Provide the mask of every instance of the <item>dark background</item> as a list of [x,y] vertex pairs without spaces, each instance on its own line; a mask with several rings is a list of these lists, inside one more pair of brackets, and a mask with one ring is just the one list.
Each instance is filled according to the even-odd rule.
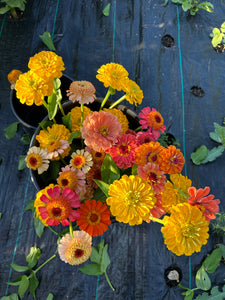
[[[63,59],[66,68],[64,73],[76,80],[89,80],[96,86],[97,96],[105,96],[106,90],[95,77],[98,68],[103,64],[114,61],[123,65],[129,71],[129,77],[137,82],[143,90],[144,100],[137,112],[145,106],[154,107],[160,111],[170,132],[180,141],[181,149],[186,157],[186,165],[184,170],[197,188],[210,186],[212,195],[221,200],[220,208],[224,211],[225,171],[225,153],[214,162],[195,167],[190,159],[191,153],[204,143],[209,149],[218,145],[209,138],[209,132],[214,131],[213,121],[221,125],[224,117],[225,89],[224,81],[225,59],[224,53],[217,53],[212,47],[209,35],[214,27],[219,27],[225,20],[225,0],[214,0],[215,13],[208,13],[202,10],[193,17],[171,2],[166,7],[162,6],[165,0],[85,0],[47,0],[28,0],[23,18],[19,20],[13,20],[9,14],[0,16],[0,121],[0,156],[2,160],[0,167],[0,211],[2,215],[0,222],[0,297],[18,290],[14,287],[7,288],[6,281],[11,281],[20,274],[10,269],[10,263],[25,264],[25,256],[29,253],[30,247],[35,245],[41,249],[40,264],[54,253],[56,248],[56,237],[47,229],[40,240],[34,232],[32,212],[23,210],[29,199],[35,199],[36,192],[27,169],[21,171],[17,170],[19,155],[26,154],[28,147],[21,144],[20,139],[24,133],[21,125],[13,140],[7,140],[4,135],[4,129],[16,120],[10,108],[9,97],[11,88],[6,76],[13,68],[26,72],[29,57],[46,48],[39,37],[47,30],[51,33],[58,53]],[[212,233],[207,245],[202,247],[202,252],[191,256],[191,275],[188,267],[189,259],[184,256],[178,257],[167,250],[160,231],[160,224],[151,223],[133,227],[123,224],[113,223],[103,237],[108,244],[111,263],[108,269],[108,275],[117,291],[111,291],[104,277],[95,277],[82,274],[77,268],[61,262],[58,256],[47,266],[37,273],[40,284],[37,293],[37,300],[44,300],[51,291],[55,300],[114,299],[118,300],[131,299],[178,300],[183,298],[180,287],[169,288],[165,283],[164,270],[175,263],[182,271],[183,275],[182,285],[189,286],[189,274],[192,279],[192,287],[195,287],[195,273],[203,259],[224,239]],[[225,268],[221,262],[220,268],[210,276],[213,285],[223,284]],[[161,39],[166,33],[174,37],[174,47],[168,48],[161,44]],[[200,98],[193,95],[190,90],[192,86],[200,86],[206,94]],[[101,12],[107,3],[111,3],[110,15],[107,17]],[[33,299],[27,292],[23,299]],[[94,246],[101,240],[94,238]]]

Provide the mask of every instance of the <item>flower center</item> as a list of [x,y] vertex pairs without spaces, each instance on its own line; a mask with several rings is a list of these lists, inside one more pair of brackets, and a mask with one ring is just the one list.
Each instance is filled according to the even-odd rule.
[[150,153],[148,157],[148,161],[151,162],[156,162],[158,157],[157,158],[157,154],[155,153]]
[[80,155],[76,155],[78,156],[75,156],[72,162],[72,166],[77,169],[83,168],[82,167],[86,162],[85,157]]
[[84,252],[84,250],[80,249],[76,249],[74,254],[75,258],[79,258],[83,256]]
[[151,182],[156,183],[157,181],[157,174],[153,172],[151,172],[148,174],[148,178]]
[[61,182],[63,186],[67,186],[68,184],[69,183],[67,179],[62,179]]
[[88,215],[87,218],[90,224],[95,225],[97,225],[100,221],[101,217],[100,219],[100,215],[99,213],[95,211],[91,211]]
[[161,123],[161,117],[158,115],[155,116],[155,120],[157,123]]
[[129,191],[126,195],[125,201],[127,205],[131,205],[135,207],[139,201],[140,199],[140,193],[136,191]]
[[178,164],[178,159],[179,158],[175,157],[173,159],[173,164],[176,165]]
[[196,237],[196,235],[198,236],[199,234],[197,232],[199,229],[194,226],[190,224],[183,224],[185,225],[181,226],[182,235],[185,237],[190,238]]
[[49,152],[51,152],[55,151],[60,148],[60,141],[56,140],[49,142],[48,149]]
[[61,216],[62,210],[60,207],[54,207],[52,210],[53,215],[56,217],[57,217]]
[[29,161],[30,165],[31,163],[31,166],[35,167],[33,166],[36,166],[37,162],[37,159],[35,157],[31,157]]
[[127,146],[127,145],[123,143],[124,144],[122,144],[118,147],[119,149],[119,154],[126,156],[129,154],[129,146]]
[[70,214],[71,210],[70,202],[69,204],[68,201],[60,196],[60,197],[56,199],[52,199],[47,203],[46,210],[49,216],[49,218],[56,220],[60,222],[68,218]]
[[99,128],[99,132],[102,136],[106,137],[109,133],[109,129],[107,125],[103,125]]
[[29,154],[26,160],[27,164],[27,166],[31,169],[35,170],[39,168],[40,166],[41,168],[42,162],[42,157],[38,154],[32,153],[30,154]]

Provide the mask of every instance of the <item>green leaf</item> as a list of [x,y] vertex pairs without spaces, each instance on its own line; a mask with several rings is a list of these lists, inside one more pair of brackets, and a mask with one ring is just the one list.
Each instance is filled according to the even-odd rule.
[[32,269],[37,263],[39,258],[41,254],[41,250],[35,246],[33,247],[31,247],[30,251],[31,252],[27,255],[26,260],[28,264],[28,267]]
[[161,5],[163,6],[167,6],[168,2],[168,0],[165,0],[164,4]]
[[197,272],[195,280],[196,286],[198,288],[204,290],[209,290],[211,287],[211,283],[210,278],[209,278],[207,273],[204,268],[204,266],[202,266]]
[[46,121],[40,122],[39,124],[42,129],[45,130],[48,128],[46,127],[52,127],[53,123],[52,121],[48,120]]
[[4,296],[0,298],[0,300],[19,300],[18,295],[14,293],[12,294],[11,294],[8,296]]
[[210,295],[207,293],[203,293],[202,295],[198,295],[195,299],[196,300],[224,300],[225,298],[225,286],[223,286],[223,288],[222,292],[219,291],[218,286],[214,286],[216,287],[213,287],[210,293],[211,293]]
[[36,298],[35,292],[39,284],[39,281],[36,276],[34,272],[32,272],[32,274],[30,278],[29,289],[30,293],[35,300]]
[[133,175],[137,175],[137,166],[138,165],[134,164],[133,163],[132,170],[131,174]]
[[20,171],[26,168],[27,167],[25,159],[26,157],[26,155],[20,155],[19,157],[18,170]]
[[51,293],[49,293],[48,298],[47,296],[46,300],[53,300],[53,294]]
[[220,126],[219,124],[215,123],[214,124],[215,132],[217,135],[220,141],[220,143],[222,143],[225,148],[225,126]]
[[107,198],[107,197],[100,188],[96,188],[98,189],[95,189],[93,195],[93,199],[95,199],[99,201],[103,201],[102,202],[106,200]]
[[90,264],[83,266],[79,268],[80,271],[85,274],[90,275],[94,275],[99,276],[97,275],[102,275],[103,273],[100,268],[100,265],[98,264]]
[[204,145],[203,145],[196,150],[196,151],[191,154],[191,158],[194,164],[199,165],[200,165],[205,158],[206,158],[208,151],[207,147]]
[[221,32],[225,33],[225,23],[224,21],[221,25],[221,29],[220,27]]
[[109,187],[110,185],[100,180],[94,179],[93,180],[103,192],[106,196],[107,197],[108,197],[108,193]]
[[28,270],[29,270],[28,266],[22,266],[15,264],[11,264],[11,266],[15,271],[20,272],[24,272]]
[[22,0],[7,0],[7,4],[11,7],[15,8],[16,7],[22,10],[23,12],[25,8],[25,5],[26,1],[24,0],[20,1]]
[[26,134],[23,135],[21,139],[22,144],[27,145],[29,145],[31,140],[31,136],[30,135],[26,133]]
[[71,115],[69,114],[67,115],[62,117],[62,122],[71,132],[72,130],[72,122]]
[[38,237],[41,238],[42,235],[45,227],[44,225],[39,218],[35,217],[34,218],[34,225],[35,231]]
[[110,184],[114,182],[116,180],[120,178],[120,172],[119,168],[118,168],[113,160],[109,154],[108,153],[105,157],[101,167],[101,177],[104,178],[104,182]]
[[90,258],[91,262],[96,262],[94,263],[100,264],[101,258],[101,257],[98,252],[96,248],[94,247],[92,247],[92,250]]
[[29,280],[27,276],[25,275],[23,275],[21,280],[20,283],[18,290],[18,294],[21,299],[28,288],[29,286]]
[[28,203],[24,210],[26,211],[31,210],[33,212],[35,212],[34,201],[36,200],[27,200],[29,201],[29,205]]
[[225,146],[220,145],[222,146],[214,147],[213,149],[209,150],[208,151],[206,158],[200,163],[204,164],[205,163],[214,161],[217,157],[221,156],[225,148],[223,147]]
[[0,8],[0,14],[4,14],[9,11],[10,11],[10,7],[6,5],[5,7]]
[[60,90],[61,84],[61,80],[58,78],[54,78],[53,82],[54,86],[54,90],[57,91],[59,88]]
[[7,282],[8,285],[17,286],[19,285],[22,278],[22,275],[16,278],[16,279],[11,282]]
[[185,295],[184,300],[192,300],[194,295],[194,291],[193,290],[189,290],[181,294]]
[[111,4],[109,3],[104,7],[103,12],[104,16],[109,16],[110,10],[110,8]]
[[15,122],[13,123],[6,128],[4,129],[5,133],[6,134],[4,134],[6,138],[10,140],[10,139],[14,138],[15,134],[16,135],[18,128],[18,126],[19,122]]
[[225,245],[221,244],[219,244],[219,247],[221,250],[223,258],[225,259]]
[[110,259],[108,253],[108,244],[106,244],[103,249],[101,262],[100,266],[101,270],[103,273],[107,271],[106,270],[110,263]]
[[58,105],[57,104],[57,97],[55,92],[53,91],[52,95],[48,97],[48,112],[49,120],[53,120],[53,119],[55,116],[57,112]]
[[81,134],[81,132],[79,131],[75,131],[77,132],[72,132],[69,138],[69,141],[68,139],[69,144],[73,142],[72,141],[76,138],[78,138]]
[[51,36],[49,32],[44,32],[43,35],[39,35],[39,36],[44,44],[47,46],[50,51],[56,51],[56,49],[53,42],[51,38]]
[[2,213],[0,213],[0,220],[2,216]]
[[97,248],[100,256],[102,256],[104,245],[104,239],[98,244]]
[[203,261],[202,266],[204,266],[206,272],[207,271],[209,273],[214,273],[218,267],[222,258],[222,252],[220,248],[216,248],[218,249],[214,249],[210,255],[206,257],[207,258]]

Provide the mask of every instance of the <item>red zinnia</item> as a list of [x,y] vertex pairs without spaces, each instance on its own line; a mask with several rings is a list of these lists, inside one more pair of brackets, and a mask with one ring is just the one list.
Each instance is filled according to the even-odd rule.
[[220,203],[220,199],[214,199],[214,195],[210,194],[209,196],[210,189],[209,187],[205,187],[204,189],[201,188],[197,190],[195,187],[191,187],[187,190],[190,196],[187,202],[193,206],[197,206],[203,213],[203,214],[209,223],[211,219],[215,219],[216,218],[215,214],[219,212],[219,208],[218,204]]

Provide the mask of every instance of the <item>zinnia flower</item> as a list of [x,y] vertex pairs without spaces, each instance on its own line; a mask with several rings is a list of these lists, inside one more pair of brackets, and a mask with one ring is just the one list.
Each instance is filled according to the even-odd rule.
[[209,224],[203,215],[200,209],[199,210],[196,206],[192,206],[188,203],[183,203],[173,207],[170,217],[166,216],[163,219],[164,225],[161,229],[165,239],[165,243],[168,249],[174,253],[179,256],[183,254],[189,256],[196,252],[200,252],[202,245],[205,245],[209,236],[208,232],[209,228]]
[[155,109],[153,107],[151,111],[150,107],[145,107],[139,114],[139,118],[144,119],[139,121],[139,122],[142,126],[143,129],[147,129],[148,128],[152,130],[150,131],[161,131],[162,134],[165,131],[166,127],[164,124],[164,121],[162,115]]
[[49,165],[49,161],[46,157],[47,155],[47,151],[44,149],[39,148],[39,147],[34,146],[30,148],[25,159],[26,163],[28,168],[39,171],[38,172],[38,174],[41,174],[48,169]]
[[161,146],[159,142],[151,142],[149,143],[143,144],[139,146],[136,150],[136,164],[139,165],[143,166],[149,162],[154,162],[152,163],[158,164],[159,156],[160,152],[165,148]]
[[99,152],[94,150],[89,147],[85,147],[85,151],[86,150],[92,155],[93,163],[96,164],[102,164],[102,162],[103,162],[106,155],[106,153],[104,152]]
[[52,92],[53,88],[53,82],[47,82],[42,79],[38,76],[32,71],[28,71],[28,72],[21,74],[16,82],[15,88],[17,97],[23,105],[25,102],[25,104],[30,106],[34,104],[38,106],[42,105],[45,96],[50,96]]
[[81,206],[79,212],[80,210],[80,216],[77,220],[77,225],[79,226],[80,230],[84,230],[92,236],[102,235],[104,233],[103,232],[107,231],[108,227],[111,223],[110,216],[110,211],[107,207],[105,203],[104,205],[101,201],[91,200],[86,200]]
[[164,148],[163,151],[160,152],[159,163],[161,168],[166,174],[170,174],[179,173],[182,171],[185,161],[184,157],[180,150],[175,147],[174,145],[170,145],[168,148]]
[[136,134],[137,145],[140,145],[151,142],[151,141],[156,142],[159,137],[160,137],[160,133],[157,131],[152,132],[148,131],[141,131]]
[[121,125],[118,121],[118,118],[110,113],[102,111],[98,112],[95,111],[91,114],[87,116],[87,117],[83,123],[83,126],[81,130],[82,136],[86,145],[91,148],[97,151],[101,152],[106,150],[112,146],[116,141],[117,136],[121,133]]
[[143,166],[138,166],[137,173],[138,171],[138,175],[144,179],[146,179],[151,186],[155,193],[160,193],[164,188],[164,186],[166,182],[166,176],[165,176],[163,171],[161,171],[159,165],[150,162]]
[[28,65],[29,68],[34,71],[37,75],[45,80],[49,81],[53,81],[54,78],[60,78],[62,75],[62,71],[66,70],[65,69],[64,64],[62,58],[55,53],[51,51],[42,51],[29,58],[30,59]]
[[136,137],[130,134],[123,134],[117,138],[117,142],[110,148],[107,151],[110,155],[118,167],[121,168],[128,169],[126,168],[132,167],[135,161],[135,150],[137,146],[136,143]]
[[73,152],[71,156],[72,158],[70,161],[70,166],[71,166],[75,169],[79,170],[79,169],[83,171],[85,174],[89,171],[93,164],[92,157],[92,156],[89,152],[82,149],[80,150],[75,151],[77,152]]
[[[81,125],[81,107],[79,106],[80,107],[75,107],[72,109],[71,110],[69,114],[71,116],[72,126],[72,132],[80,131]],[[83,118],[83,122],[85,120],[88,115],[92,113],[92,112],[88,107],[84,106]]]
[[45,220],[48,225],[59,225],[60,223],[64,226],[70,225],[68,219],[71,221],[75,221],[80,214],[79,211],[73,210],[73,208],[80,208],[80,201],[78,200],[79,196],[74,192],[68,188],[66,188],[61,191],[59,187],[57,186],[47,190],[47,196],[44,192],[40,198],[40,199],[44,204],[44,206],[40,206],[38,207],[40,214],[41,218]]
[[138,84],[136,82],[129,79],[128,79],[124,82],[123,86],[123,90],[126,94],[125,99],[131,104],[135,104],[136,107],[138,103],[140,105],[144,96],[143,97],[143,92],[140,88]]
[[72,102],[78,101],[81,104],[85,104],[92,103],[95,99],[96,98],[95,93],[96,91],[92,83],[88,81],[75,81],[71,83],[68,92],[67,90],[67,95]]
[[52,158],[56,160],[59,160],[59,155],[60,153],[62,157],[64,157],[68,155],[71,148],[70,147],[68,143],[69,138],[71,133],[70,132],[64,125],[60,124],[53,124],[52,127],[47,127],[47,130],[40,130],[39,134],[36,136],[36,140],[40,143],[40,147],[46,149],[49,153],[49,158]]
[[23,73],[19,70],[13,69],[15,70],[13,70],[9,73],[7,77],[9,82],[10,82],[11,86],[11,89],[14,89],[15,87],[16,82],[18,79],[20,75],[21,74]]
[[90,169],[86,175],[87,182],[89,186],[95,189],[99,188],[98,187],[98,186],[94,181],[93,179],[102,180],[101,173],[101,164],[97,164],[97,163],[93,165],[91,169]]
[[108,193],[109,197],[105,200],[110,207],[112,215],[115,216],[117,221],[125,223],[129,223],[129,225],[136,225],[140,224],[148,219],[150,214],[150,210],[154,207],[156,200],[154,193],[151,187],[147,182],[147,181],[138,176],[130,175],[132,176],[123,175],[120,180],[116,180],[110,185]]
[[123,82],[128,76],[129,75],[127,71],[122,65],[115,63],[109,63],[105,65],[102,65],[97,71],[98,75],[97,73],[96,78],[101,82],[103,82],[105,87],[109,87],[110,86],[114,89],[118,90],[119,92],[122,88],[123,84]]
[[92,237],[87,233],[83,231],[73,231],[73,236],[72,238],[70,234],[66,234],[61,240],[58,246],[58,252],[61,260],[72,265],[77,265],[81,264],[86,261],[90,257],[92,250]]
[[162,205],[166,211],[166,212],[170,213],[172,209],[172,207],[184,202],[187,202],[188,196],[188,189],[192,186],[192,182],[189,178],[184,176],[180,174],[171,174],[170,177],[171,182],[167,181],[165,185],[161,195],[162,197]]
[[[155,194],[155,196],[157,200],[154,206],[150,211],[150,216],[154,217],[155,218],[159,218],[165,214],[166,212],[163,207],[161,201],[161,195],[159,194]],[[151,220],[150,218],[145,221],[149,223]]]
[[103,111],[109,112],[114,115],[117,116],[118,120],[121,125],[122,131],[124,133],[126,133],[129,128],[129,123],[127,118],[125,114],[120,110],[115,108],[111,109],[108,109],[104,108]]
[[198,191],[195,187],[191,187],[187,190],[190,196],[188,199],[188,203],[193,206],[197,206],[203,213],[203,214],[209,223],[211,219],[215,219],[216,218],[215,214],[219,212],[219,206],[220,200],[218,199],[214,199],[214,195],[210,194],[209,196],[210,188],[208,187],[203,188],[205,189],[198,189]]

